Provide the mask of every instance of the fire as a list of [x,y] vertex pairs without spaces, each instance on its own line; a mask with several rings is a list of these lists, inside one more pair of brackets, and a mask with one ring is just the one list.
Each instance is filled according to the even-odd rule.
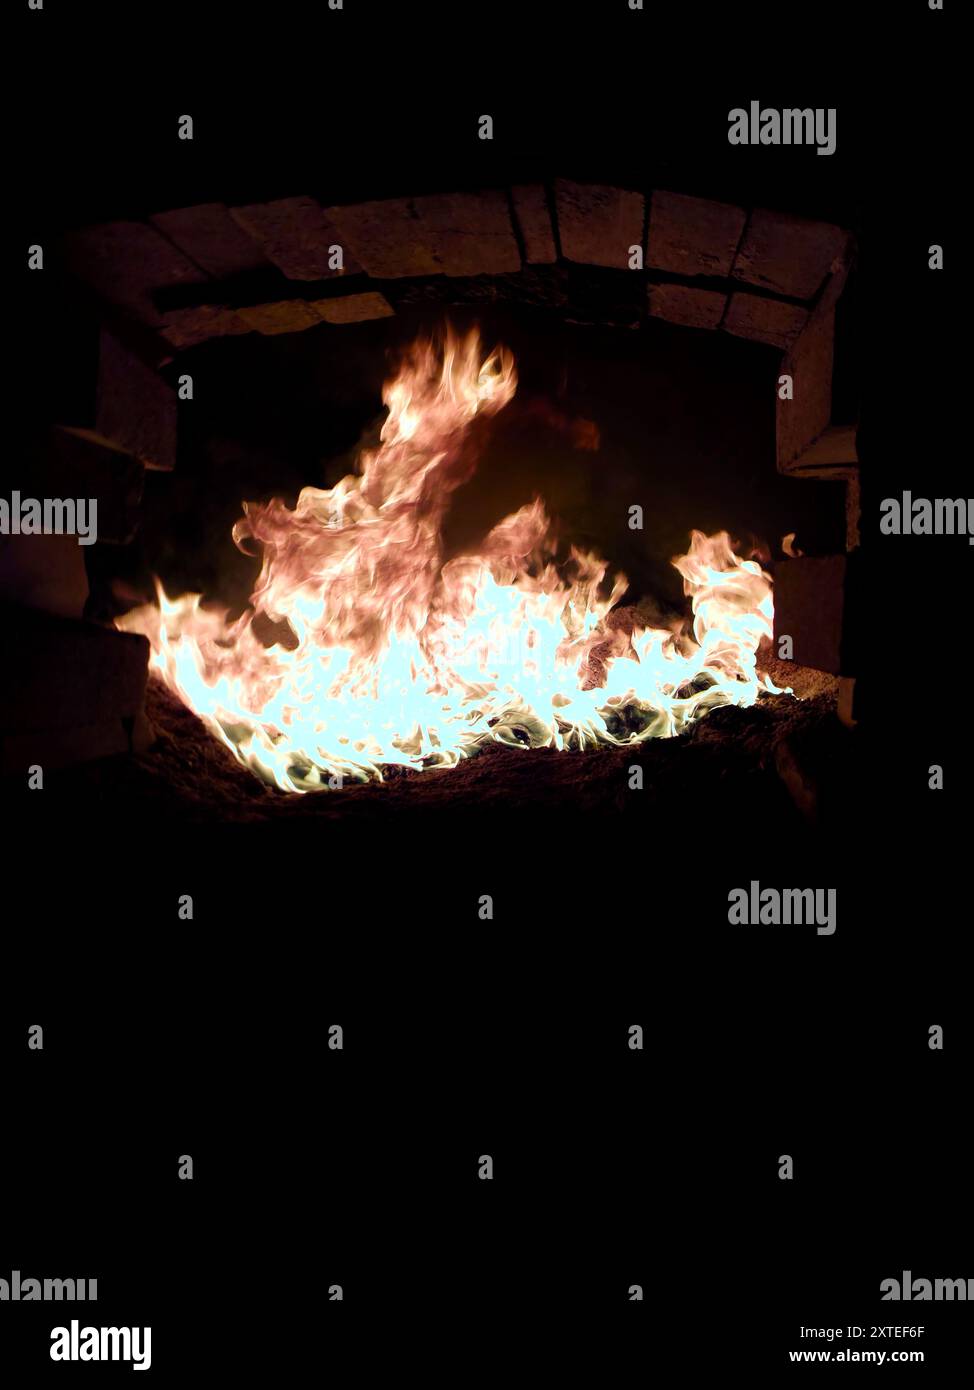
[[[157,601],[119,618],[117,625],[150,638],[152,668],[244,765],[283,790],[305,792],[381,775],[384,765],[451,766],[488,743],[571,749],[673,736],[716,705],[752,705],[761,690],[780,692],[756,666],[757,645],[772,634],[772,584],[757,562],[735,556],[728,534],[693,532],[688,553],[674,559],[692,608],[692,624],[630,630],[613,611],[628,582],[596,555],[572,548],[568,562],[556,563],[552,528],[540,498],[504,519],[475,552],[443,562],[441,532],[451,495],[474,471],[470,423],[502,410],[516,392],[513,356],[502,347],[483,359],[476,332],[461,340],[448,333],[442,347],[418,341],[383,394],[388,411],[377,449],[362,452],[357,471],[330,489],[304,488],[293,511],[277,499],[262,505],[246,504],[232,535],[241,549],[262,554],[262,566],[249,609],[237,619],[202,606],[200,594],[170,600],[157,582]],[[279,640],[267,646],[271,623]]]

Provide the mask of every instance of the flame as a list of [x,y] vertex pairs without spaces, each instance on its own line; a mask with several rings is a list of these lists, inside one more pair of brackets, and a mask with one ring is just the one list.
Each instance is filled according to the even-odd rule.
[[[169,599],[157,581],[157,601],[120,617],[118,626],[150,638],[152,668],[244,765],[282,790],[305,792],[381,775],[384,765],[449,766],[488,743],[568,749],[673,736],[716,705],[751,705],[762,690],[781,693],[755,666],[758,644],[772,635],[772,581],[756,561],[738,558],[725,531],[709,537],[694,530],[688,553],[673,559],[692,607],[692,627],[628,629],[614,608],[628,582],[597,556],[572,548],[569,561],[556,566],[552,528],[540,498],[504,519],[475,552],[443,562],[441,531],[451,494],[474,470],[470,424],[505,407],[517,389],[514,360],[503,347],[484,358],[476,331],[464,339],[415,343],[382,395],[388,410],[377,449],[363,452],[357,470],[330,489],[304,488],[293,511],[280,500],[244,507],[232,534],[239,547],[263,556],[250,608],[237,618],[203,607],[200,594]],[[267,626],[277,627],[280,641],[266,643]]]

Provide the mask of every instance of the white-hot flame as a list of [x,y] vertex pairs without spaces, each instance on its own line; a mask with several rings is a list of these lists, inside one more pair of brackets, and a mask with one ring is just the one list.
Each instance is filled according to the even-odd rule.
[[[199,594],[170,600],[158,584],[158,603],[129,612],[117,625],[150,638],[152,668],[248,768],[284,790],[303,792],[380,775],[383,765],[450,766],[488,742],[567,749],[672,736],[717,704],[751,705],[761,690],[777,691],[756,666],[757,645],[772,634],[772,582],[756,562],[735,556],[728,535],[693,532],[688,553],[675,559],[694,618],[666,629],[614,626],[612,610],[628,583],[595,555],[572,549],[568,564],[555,565],[550,523],[539,498],[495,526],[475,553],[443,562],[441,533],[451,494],[474,468],[464,439],[475,416],[496,413],[510,401],[517,387],[513,359],[503,348],[482,360],[478,336],[473,332],[461,341],[449,334],[442,349],[418,342],[383,393],[388,412],[377,449],[362,454],[358,471],[327,490],[304,488],[293,511],[279,500],[248,506],[233,532],[239,546],[263,555],[250,609],[236,620],[201,605]],[[268,647],[256,631],[270,622],[284,635]]]

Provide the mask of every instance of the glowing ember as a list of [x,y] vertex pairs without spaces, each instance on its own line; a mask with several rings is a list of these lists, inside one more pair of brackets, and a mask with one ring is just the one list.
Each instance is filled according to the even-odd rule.
[[[360,456],[359,471],[328,490],[304,488],[293,512],[279,500],[245,507],[233,533],[240,548],[258,547],[264,560],[249,610],[236,620],[202,607],[199,594],[169,600],[158,584],[158,602],[119,618],[118,627],[145,633],[152,643],[152,668],[248,768],[284,790],[303,792],[379,776],[383,765],[449,766],[491,741],[522,747],[579,748],[673,736],[716,705],[752,705],[761,690],[780,692],[756,667],[757,645],[772,634],[771,579],[756,562],[736,557],[727,534],[692,533],[689,553],[675,559],[694,618],[670,629],[627,629],[607,617],[628,582],[594,555],[573,549],[569,561],[556,566],[551,528],[540,498],[507,518],[490,532],[477,552],[442,563],[441,531],[452,493],[474,470],[466,431],[475,417],[500,411],[517,388],[513,357],[501,348],[484,361],[474,332],[461,342],[449,333],[442,348],[417,342],[383,396],[388,409],[379,447]],[[268,648],[254,630],[256,619],[286,626],[283,641]]]

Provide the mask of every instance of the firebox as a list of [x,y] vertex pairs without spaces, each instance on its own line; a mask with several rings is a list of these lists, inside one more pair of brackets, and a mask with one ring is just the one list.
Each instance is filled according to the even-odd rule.
[[303,194],[250,203],[206,202],[68,230],[56,249],[77,328],[67,347],[73,409],[37,430],[19,496],[87,506],[90,530],[29,524],[7,504],[0,584],[25,657],[25,681],[1,710],[5,776],[53,775],[68,792],[94,777],[109,804],[137,793],[164,815],[235,819],[483,800],[487,783],[521,799],[624,808],[630,791],[713,777],[718,759],[805,820],[822,811],[815,748],[843,758],[855,722],[853,612],[858,544],[855,239],[852,228],[752,202],[716,200],[701,192],[556,180],[335,205]]

